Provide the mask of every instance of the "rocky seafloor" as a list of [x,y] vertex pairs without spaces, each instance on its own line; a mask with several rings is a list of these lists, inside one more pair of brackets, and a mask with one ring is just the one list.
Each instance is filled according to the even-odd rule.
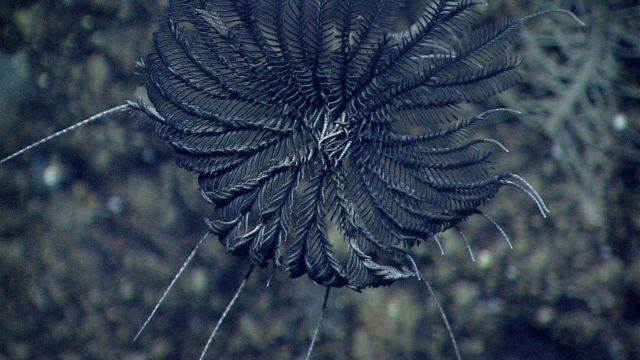
[[[498,166],[519,172],[540,191],[552,213],[550,219],[541,219],[530,199],[514,189],[504,189],[486,211],[504,227],[515,246],[511,250],[494,227],[481,219],[472,219],[463,227],[473,244],[478,261],[472,263],[463,242],[453,233],[443,235],[445,257],[430,242],[415,250],[420,269],[434,287],[448,315],[464,359],[640,359],[640,207],[639,125],[640,9],[630,1],[548,1],[525,2],[492,1],[483,11],[491,18],[506,15],[521,16],[545,6],[563,6],[587,17],[588,28],[580,28],[565,19],[546,19],[530,24],[520,52],[525,56],[524,84],[495,102],[533,104],[547,112],[513,119],[484,126],[480,132],[504,141],[512,153],[498,155]],[[0,166],[0,359],[196,359],[215,323],[248,267],[247,259],[232,257],[213,239],[205,245],[137,343],[130,341],[189,252],[205,231],[203,218],[211,211],[200,198],[195,176],[178,169],[172,161],[172,150],[135,118],[120,116],[84,128]],[[151,52],[151,36],[168,1],[138,0],[4,1],[0,8],[0,157],[85,117],[143,94],[142,77],[133,74],[136,60]],[[415,281],[356,293],[350,290],[333,291],[313,359],[441,359],[454,357],[447,331],[428,292]],[[291,281],[279,273],[267,288],[270,271],[260,271],[253,277],[211,347],[209,359],[302,359],[322,303],[323,290],[304,278]],[[580,82],[562,78],[550,88],[567,85],[568,91],[551,91],[540,83],[555,62],[560,70],[583,69],[582,62],[561,55],[570,46],[577,55],[597,40],[602,42],[593,67],[603,80]],[[532,38],[537,32],[543,35],[550,25],[562,27],[565,38]],[[568,108],[555,127],[544,125],[561,105]],[[611,16],[607,26],[600,26],[595,11]],[[598,89],[605,94],[605,104],[595,95]],[[416,1],[406,12],[415,16]]]

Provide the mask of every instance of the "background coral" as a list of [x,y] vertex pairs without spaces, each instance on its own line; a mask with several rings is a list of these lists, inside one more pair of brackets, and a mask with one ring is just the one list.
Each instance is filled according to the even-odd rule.
[[552,142],[550,155],[558,161],[568,181],[574,184],[571,196],[579,202],[583,214],[592,225],[602,227],[606,219],[606,191],[618,164],[613,158],[638,158],[640,154],[637,141],[639,128],[635,113],[627,113],[626,103],[640,100],[638,84],[640,72],[624,67],[640,60],[640,35],[632,29],[640,29],[640,5],[630,5],[620,1],[559,1],[539,0],[525,3],[512,2],[502,7],[504,11],[512,14],[555,7],[570,9],[588,23],[588,27],[580,31],[566,31],[569,21],[559,21],[550,17],[530,23],[523,32],[523,47],[528,59],[523,67],[525,73],[533,74],[530,81],[518,91],[508,92],[500,96],[500,101],[508,106],[526,109],[523,123],[540,132]]

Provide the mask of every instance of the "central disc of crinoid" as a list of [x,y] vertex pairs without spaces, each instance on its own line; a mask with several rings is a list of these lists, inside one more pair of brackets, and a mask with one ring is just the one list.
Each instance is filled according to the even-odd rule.
[[352,124],[348,123],[345,111],[336,117],[332,116],[330,111],[323,110],[319,117],[322,121],[314,125],[314,134],[317,140],[317,146],[324,160],[328,161],[330,165],[336,165],[344,158],[352,144],[351,138],[353,129]]

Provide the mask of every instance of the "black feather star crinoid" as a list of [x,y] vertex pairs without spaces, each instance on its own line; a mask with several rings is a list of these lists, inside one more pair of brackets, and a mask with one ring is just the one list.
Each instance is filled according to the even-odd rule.
[[[493,198],[503,185],[513,185],[533,197],[543,213],[547,211],[534,189],[518,175],[494,170],[489,163],[491,151],[503,146],[493,139],[467,139],[470,128],[491,114],[508,109],[496,109],[465,119],[458,112],[460,104],[479,102],[518,83],[518,58],[510,54],[510,43],[517,38],[522,19],[505,19],[479,27],[478,1],[431,1],[417,21],[404,31],[395,32],[395,15],[404,2],[395,0],[251,0],[173,1],[154,38],[155,50],[143,65],[148,76],[147,91],[153,107],[136,104],[154,120],[157,134],[175,147],[178,166],[198,174],[203,197],[215,206],[215,216],[206,221],[210,232],[218,236],[228,253],[249,256],[252,264],[286,269],[292,278],[306,274],[316,283],[329,287],[364,288],[390,284],[397,280],[419,276],[408,249],[462,223]],[[344,249],[335,252],[327,231],[333,225],[344,235]]]

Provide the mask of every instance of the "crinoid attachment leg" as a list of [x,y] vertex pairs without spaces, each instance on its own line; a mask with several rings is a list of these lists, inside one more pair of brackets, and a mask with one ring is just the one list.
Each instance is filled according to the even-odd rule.
[[439,311],[447,330],[455,352],[457,360],[461,360],[461,357],[457,343],[454,335],[449,321],[444,310],[441,305],[433,289],[430,284],[426,279],[422,278],[420,281],[426,286],[435,304]]
[[234,295],[230,301],[216,324],[207,341],[200,355],[199,360],[204,360],[207,352],[214,338],[229,312],[237,300],[240,294],[244,288],[254,268],[254,265],[251,265],[243,280],[237,289]]
[[0,160],[0,165],[33,149],[52,140],[71,132],[81,127],[96,121],[103,119],[108,116],[113,114],[137,109],[129,103],[120,105],[104,111],[79,122],[59,131],[44,138],[32,144],[27,146],[16,152]]
[[421,275],[415,261],[411,256],[412,255],[406,254],[411,260],[411,264],[417,280],[426,286],[442,318],[446,328],[456,355],[456,360],[461,360],[461,357],[457,343],[449,321],[444,310],[441,305],[437,297],[435,292],[428,281]]
[[193,259],[199,249],[210,234],[207,232],[200,240],[195,246],[180,268],[174,276],[174,277],[157,302],[154,308],[149,315],[134,337],[132,342],[135,342],[139,337],[152,319],[155,315],[160,306],[163,302],[177,281],[181,276],[189,264]]
[[330,287],[327,287],[325,293],[322,308],[310,343],[306,355],[305,360],[310,360],[312,352],[323,320],[325,311],[326,309],[330,291]]

